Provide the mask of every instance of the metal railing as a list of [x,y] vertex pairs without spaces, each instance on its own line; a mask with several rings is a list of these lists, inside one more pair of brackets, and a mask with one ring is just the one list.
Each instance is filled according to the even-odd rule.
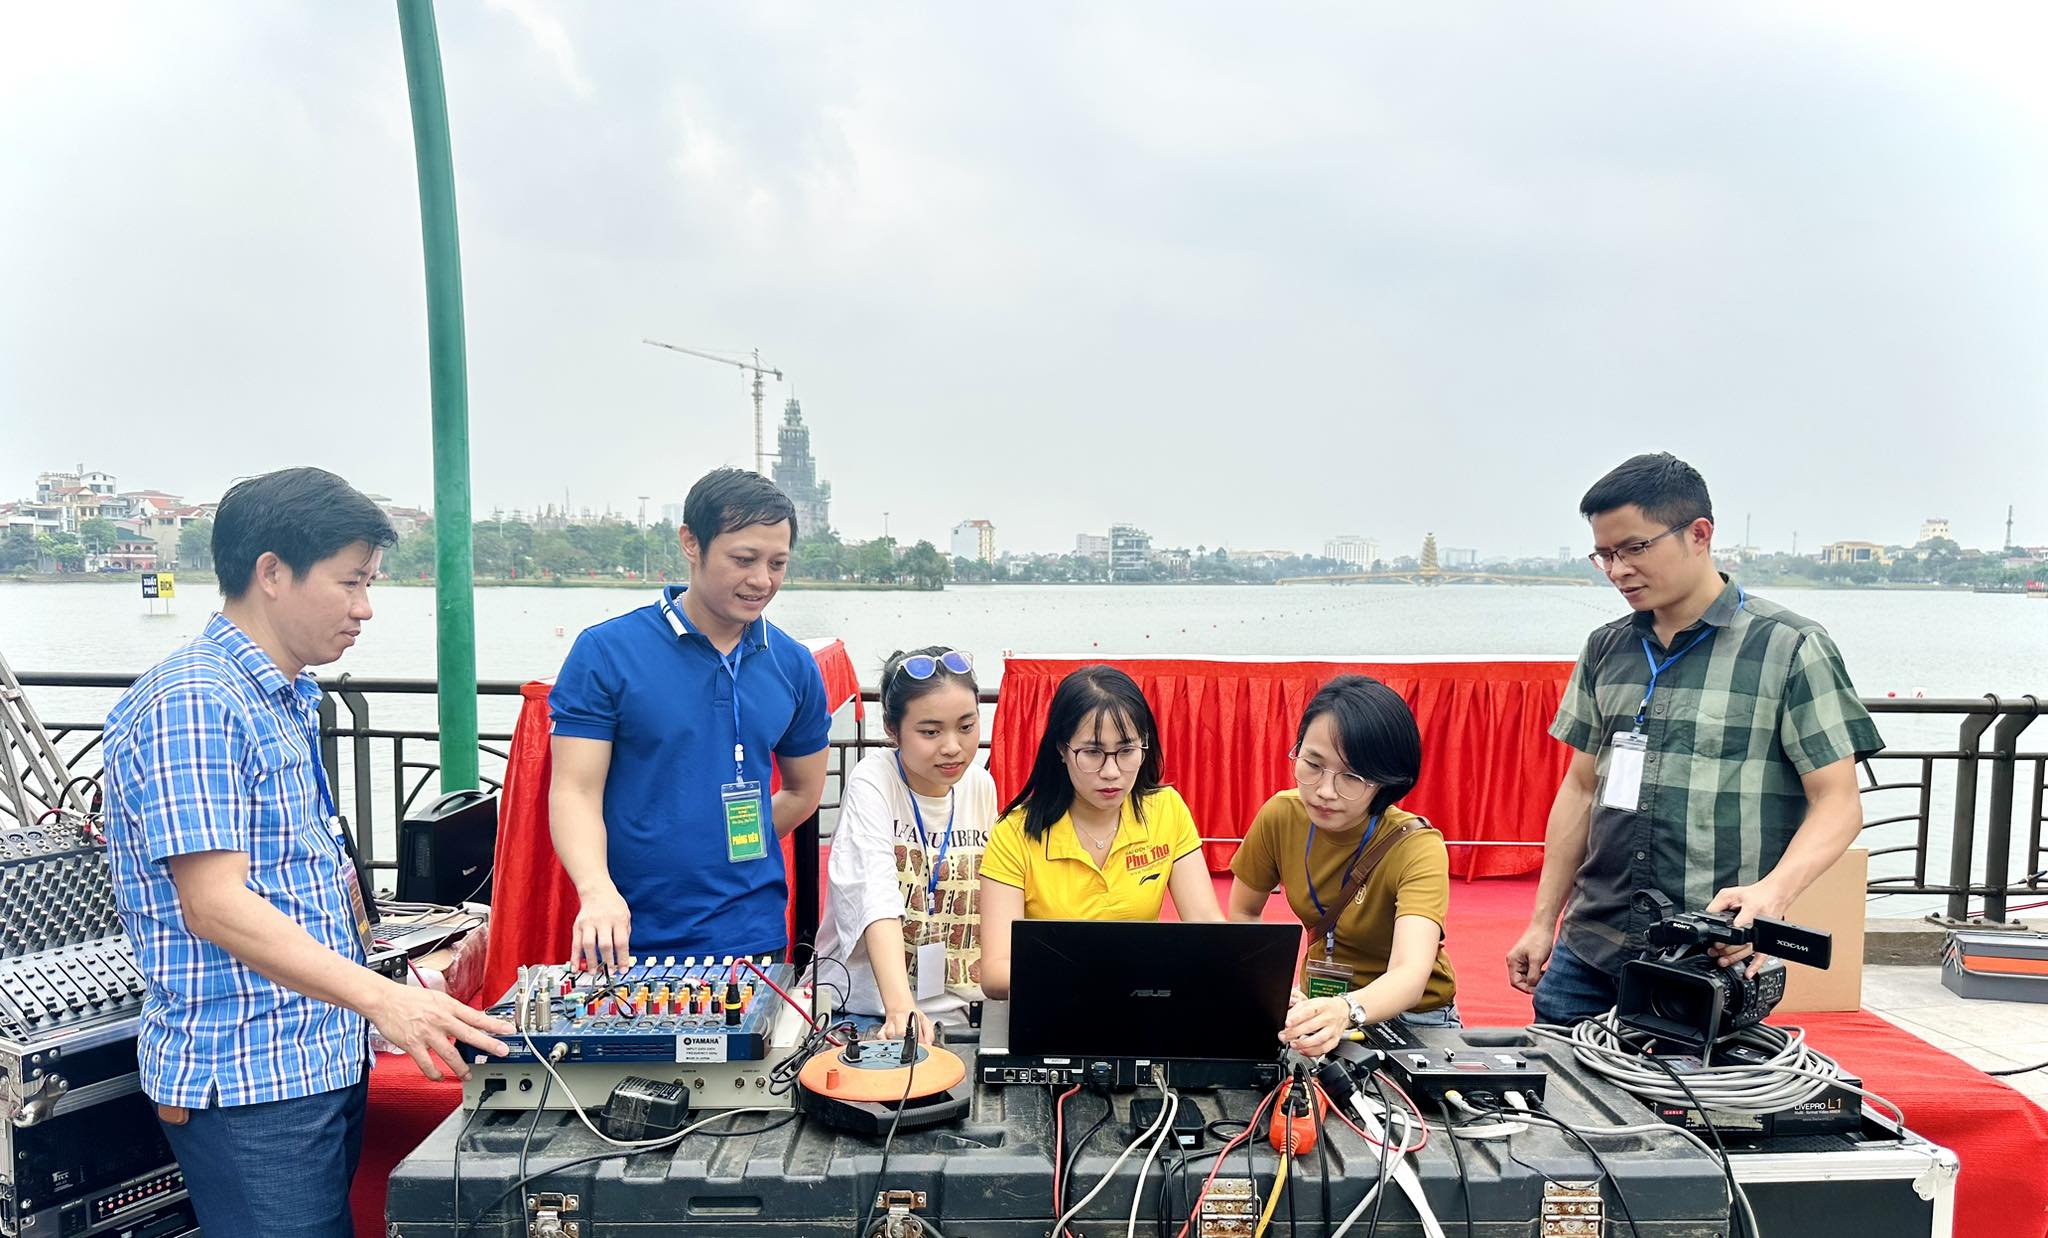
[[[2015,897],[2048,896],[2048,838],[2044,838],[2044,800],[2048,800],[2048,752],[2020,752],[2019,737],[2048,707],[2035,697],[1930,700],[1866,699],[1863,704],[1878,718],[1957,719],[1957,737],[1952,747],[1890,748],[1860,766],[1861,792],[1879,811],[1868,811],[1864,829],[1873,866],[1868,893],[1943,896],[1949,920],[1969,920],[1978,902],[1984,919],[2003,920]],[[352,678],[321,681],[326,693],[321,712],[322,754],[356,829],[365,860],[374,870],[396,869],[395,844],[386,855],[379,840],[391,838],[439,770],[434,726],[382,725],[374,701],[434,696],[433,680]],[[803,837],[830,837],[824,826],[841,803],[845,781],[862,757],[888,744],[879,723],[860,718],[834,726],[825,799]],[[69,769],[89,773],[100,740],[101,721],[45,722]],[[25,688],[124,690],[132,675],[29,672],[17,674]],[[497,730],[479,736],[485,787],[500,787],[511,733]],[[479,683],[480,698],[518,697],[522,684],[515,680]],[[815,881],[815,848],[799,848],[797,876]],[[1941,865],[1937,822],[1945,802],[1947,865]],[[977,697],[984,709],[998,704],[1001,693],[990,689]],[[878,706],[878,693],[863,688],[861,701]]]

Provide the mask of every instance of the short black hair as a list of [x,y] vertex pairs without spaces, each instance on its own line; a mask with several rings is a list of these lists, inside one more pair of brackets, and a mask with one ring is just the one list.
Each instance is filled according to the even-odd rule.
[[949,683],[959,683],[978,699],[978,683],[971,670],[964,674],[955,673],[942,664],[936,665],[932,676],[919,680],[901,672],[904,661],[911,656],[925,655],[935,659],[954,650],[953,646],[936,645],[913,650],[900,650],[892,654],[883,667],[879,692],[885,730],[893,735],[897,732],[909,706],[915,701]]
[[798,533],[795,505],[786,494],[765,477],[747,470],[727,467],[711,471],[694,483],[684,501],[684,522],[700,547],[707,550],[716,536],[757,525],[770,525],[787,521],[790,526],[791,542],[794,546]]
[[211,539],[214,566],[223,594],[232,601],[245,595],[258,560],[266,552],[272,552],[298,575],[305,575],[315,564],[359,542],[377,549],[395,544],[398,536],[390,520],[374,501],[331,471],[299,466],[240,480],[225,493],[214,515]]
[[1376,817],[1412,790],[1420,775],[1423,748],[1417,725],[1405,701],[1382,682],[1364,675],[1341,675],[1329,681],[1310,699],[1297,728],[1296,749],[1305,741],[1306,733],[1314,719],[1328,714],[1336,731],[1339,752],[1350,772],[1375,784],[1378,789],[1370,804],[1370,813]]
[[1114,667],[1099,664],[1078,668],[1061,681],[1049,706],[1044,729],[1027,782],[1004,812],[1025,808],[1024,833],[1034,841],[1042,839],[1051,826],[1068,813],[1073,801],[1073,784],[1059,750],[1089,715],[1100,713],[1104,720],[1117,726],[1121,740],[1134,740],[1145,745],[1145,754],[1129,796],[1134,814],[1142,822],[1144,798],[1161,787],[1162,760],[1154,715],[1141,689],[1129,675]]
[[1580,502],[1580,514],[1587,519],[1634,503],[1650,520],[1667,528],[1687,525],[1699,518],[1713,519],[1712,506],[1706,483],[1696,468],[1670,454],[1661,452],[1635,455],[1610,471],[1587,491]]

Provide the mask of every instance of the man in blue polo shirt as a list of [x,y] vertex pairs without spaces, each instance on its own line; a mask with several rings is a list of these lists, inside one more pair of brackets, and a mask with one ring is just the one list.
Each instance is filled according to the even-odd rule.
[[[555,846],[580,900],[574,931],[577,957],[615,968],[629,955],[783,954],[787,948],[787,887],[779,839],[815,812],[823,790],[829,722],[822,679],[810,651],[762,617],[784,580],[797,529],[793,503],[772,483],[751,472],[721,468],[700,479],[687,494],[681,544],[690,566],[690,586],[665,588],[653,603],[581,632],[549,696],[553,723],[550,819]],[[770,797],[771,752],[782,786]]]

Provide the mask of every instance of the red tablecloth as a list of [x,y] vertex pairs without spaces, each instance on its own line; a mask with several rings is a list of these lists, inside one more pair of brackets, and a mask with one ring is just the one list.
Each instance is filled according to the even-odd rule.
[[[1570,674],[1570,662],[1410,663],[1269,662],[1166,659],[1014,659],[1007,661],[992,730],[990,768],[1005,802],[1022,786],[1041,736],[1047,710],[1060,679],[1079,667],[1105,661],[1134,676],[1156,715],[1165,762],[1164,775],[1183,795],[1204,838],[1241,838],[1268,796],[1293,784],[1288,756],[1301,711],[1316,690],[1336,674],[1359,673],[1379,679],[1402,696],[1416,715],[1425,750],[1421,778],[1402,806],[1426,816],[1451,840],[1541,841],[1551,801],[1568,762],[1569,750],[1546,734]],[[1541,867],[1538,848],[1451,847],[1452,873],[1467,877],[1518,874]],[[1211,870],[1225,871],[1235,848],[1226,842],[1206,848]]]
[[[548,683],[536,681],[523,686],[524,701],[508,754],[495,859],[494,889],[503,893],[517,891],[517,897],[496,902],[482,988],[489,1001],[508,991],[521,965],[567,959],[577,904],[572,885],[557,859],[550,836],[547,809],[550,768],[549,745]],[[862,711],[857,672],[842,642],[835,640],[812,646],[825,684],[828,709],[834,712],[851,701],[858,717]],[[786,867],[793,862],[793,837],[782,840]]]

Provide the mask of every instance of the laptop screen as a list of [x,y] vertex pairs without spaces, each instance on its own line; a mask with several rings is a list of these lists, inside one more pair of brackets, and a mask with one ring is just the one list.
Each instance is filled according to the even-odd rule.
[[1179,1058],[1262,1061],[1274,1059],[1302,937],[1299,925],[1114,921],[1020,920],[1013,925],[1009,1052],[1020,1055]]

